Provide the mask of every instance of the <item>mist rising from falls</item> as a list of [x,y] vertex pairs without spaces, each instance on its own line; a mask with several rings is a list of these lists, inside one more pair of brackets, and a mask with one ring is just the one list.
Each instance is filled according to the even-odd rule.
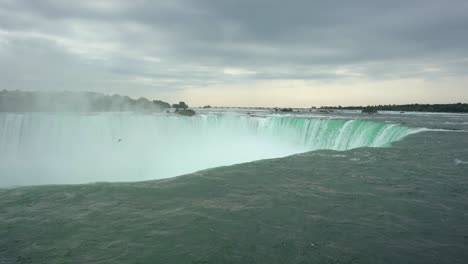
[[189,117],[169,115],[149,115],[124,113],[76,114],[59,113],[55,114],[37,113],[1,113],[0,121],[0,186],[97,182],[98,181],[136,181],[172,177],[208,168],[288,155],[319,149],[345,150],[365,146],[380,147],[401,139],[417,130],[395,124],[389,124],[360,120],[346,120],[290,117],[286,116],[252,117],[245,115],[224,114],[220,115],[212,114]]

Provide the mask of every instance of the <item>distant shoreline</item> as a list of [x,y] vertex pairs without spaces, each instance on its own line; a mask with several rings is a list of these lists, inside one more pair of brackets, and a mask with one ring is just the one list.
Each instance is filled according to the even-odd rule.
[[[322,106],[319,108],[313,107],[309,108],[299,107],[288,108],[268,107],[240,106],[216,106],[210,107],[216,109],[233,109],[256,110],[267,110],[277,112],[301,112],[305,111],[309,112],[314,111],[325,113],[329,113],[341,110],[361,111],[366,110],[364,113],[374,113],[380,111],[403,112],[426,113],[455,113],[464,114],[468,113],[468,104],[462,103],[457,103],[455,104],[420,104],[398,105],[388,105],[366,106]],[[197,107],[201,109],[206,107]]]
[[[0,93],[0,112],[123,112],[127,111],[134,112],[163,112],[170,108],[181,109],[186,109],[189,107],[183,101],[172,105],[166,102],[158,100],[149,100],[143,97],[137,99],[133,99],[127,96],[116,95],[109,95],[93,92],[75,92],[65,91],[59,92],[8,90],[2,90]],[[304,108],[253,107],[244,107],[214,106],[213,108],[221,108],[227,109],[231,108],[250,109],[267,109],[278,112],[293,112],[299,109],[324,111],[329,110],[353,110],[362,111],[365,113],[375,113],[379,111],[411,112],[452,113],[468,113],[468,103],[436,104],[416,104],[388,105],[348,106],[327,106]],[[212,108],[211,106],[203,106],[202,108]]]
[[350,106],[343,107],[339,106],[322,106],[321,109],[346,110],[356,110],[379,111],[388,111],[411,112],[421,112],[444,113],[468,113],[468,104],[464,103],[455,103],[453,104],[415,104],[393,105],[388,105]]

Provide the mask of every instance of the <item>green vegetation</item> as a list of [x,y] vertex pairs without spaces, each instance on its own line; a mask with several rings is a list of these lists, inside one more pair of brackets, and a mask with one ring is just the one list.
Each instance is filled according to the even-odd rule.
[[111,96],[93,92],[55,92],[23,91],[16,90],[12,91],[4,90],[0,92],[0,112],[58,112],[62,111],[69,112],[116,112],[123,111],[146,112],[159,112],[171,107],[169,103],[157,100],[151,101],[143,97],[136,100],[127,96],[113,95]]
[[181,109],[187,109],[189,107],[186,103],[181,101],[182,102],[177,103],[179,104],[174,104],[173,103],[172,108],[176,108],[176,110]]
[[378,110],[374,108],[370,107],[365,107],[362,111],[362,113],[373,114],[378,113]]
[[455,104],[421,104],[391,105],[381,105],[365,106],[367,107],[361,106],[350,106],[346,107],[338,106],[339,107],[333,106],[322,106],[321,109],[334,109],[357,110],[363,110],[363,112],[368,113],[371,111],[377,112],[378,111],[398,111],[409,112],[413,111],[418,112],[437,112],[460,113],[468,113],[468,104],[464,103],[457,103]]
[[170,104],[166,102],[159,100],[153,100],[152,102],[157,105],[159,105],[163,108],[170,108]]
[[[175,113],[180,115],[187,116],[193,116],[197,113],[194,110],[188,109],[190,107],[184,102],[182,101],[177,104],[173,104],[172,107],[177,109],[176,110]],[[205,106],[204,108],[206,108]]]
[[277,111],[284,112],[293,112],[293,109],[291,108],[280,108],[282,109],[278,108],[274,108],[275,112],[279,112]]

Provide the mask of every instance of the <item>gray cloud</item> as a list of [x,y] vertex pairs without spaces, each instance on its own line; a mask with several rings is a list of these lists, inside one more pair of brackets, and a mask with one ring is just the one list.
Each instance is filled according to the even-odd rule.
[[461,0],[445,2],[430,0],[406,1],[376,1],[372,0],[350,1],[318,1],[300,0],[287,2],[278,0],[232,1],[223,0],[123,1],[112,1],[0,0],[0,78],[8,89],[61,89],[115,91],[130,93],[177,89],[184,89],[188,87],[256,80],[283,79],[326,80],[355,77],[376,79],[421,78],[427,79],[466,75],[468,52],[468,2]]

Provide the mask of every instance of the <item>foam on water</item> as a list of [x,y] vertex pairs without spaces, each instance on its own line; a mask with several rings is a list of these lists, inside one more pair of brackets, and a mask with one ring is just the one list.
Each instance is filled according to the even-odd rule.
[[326,119],[285,116],[253,117],[246,115],[224,114],[208,114],[191,117],[168,115],[151,115],[123,113],[75,114],[23,113],[1,113],[0,121],[0,186],[73,183],[81,183],[101,181],[132,181],[167,178],[203,169],[269,158],[281,157],[297,153],[321,149],[345,150],[361,147],[383,147],[419,130],[400,125],[361,120]]
[[456,165],[464,164],[468,164],[468,161],[464,161],[459,159],[455,159],[454,162]]

